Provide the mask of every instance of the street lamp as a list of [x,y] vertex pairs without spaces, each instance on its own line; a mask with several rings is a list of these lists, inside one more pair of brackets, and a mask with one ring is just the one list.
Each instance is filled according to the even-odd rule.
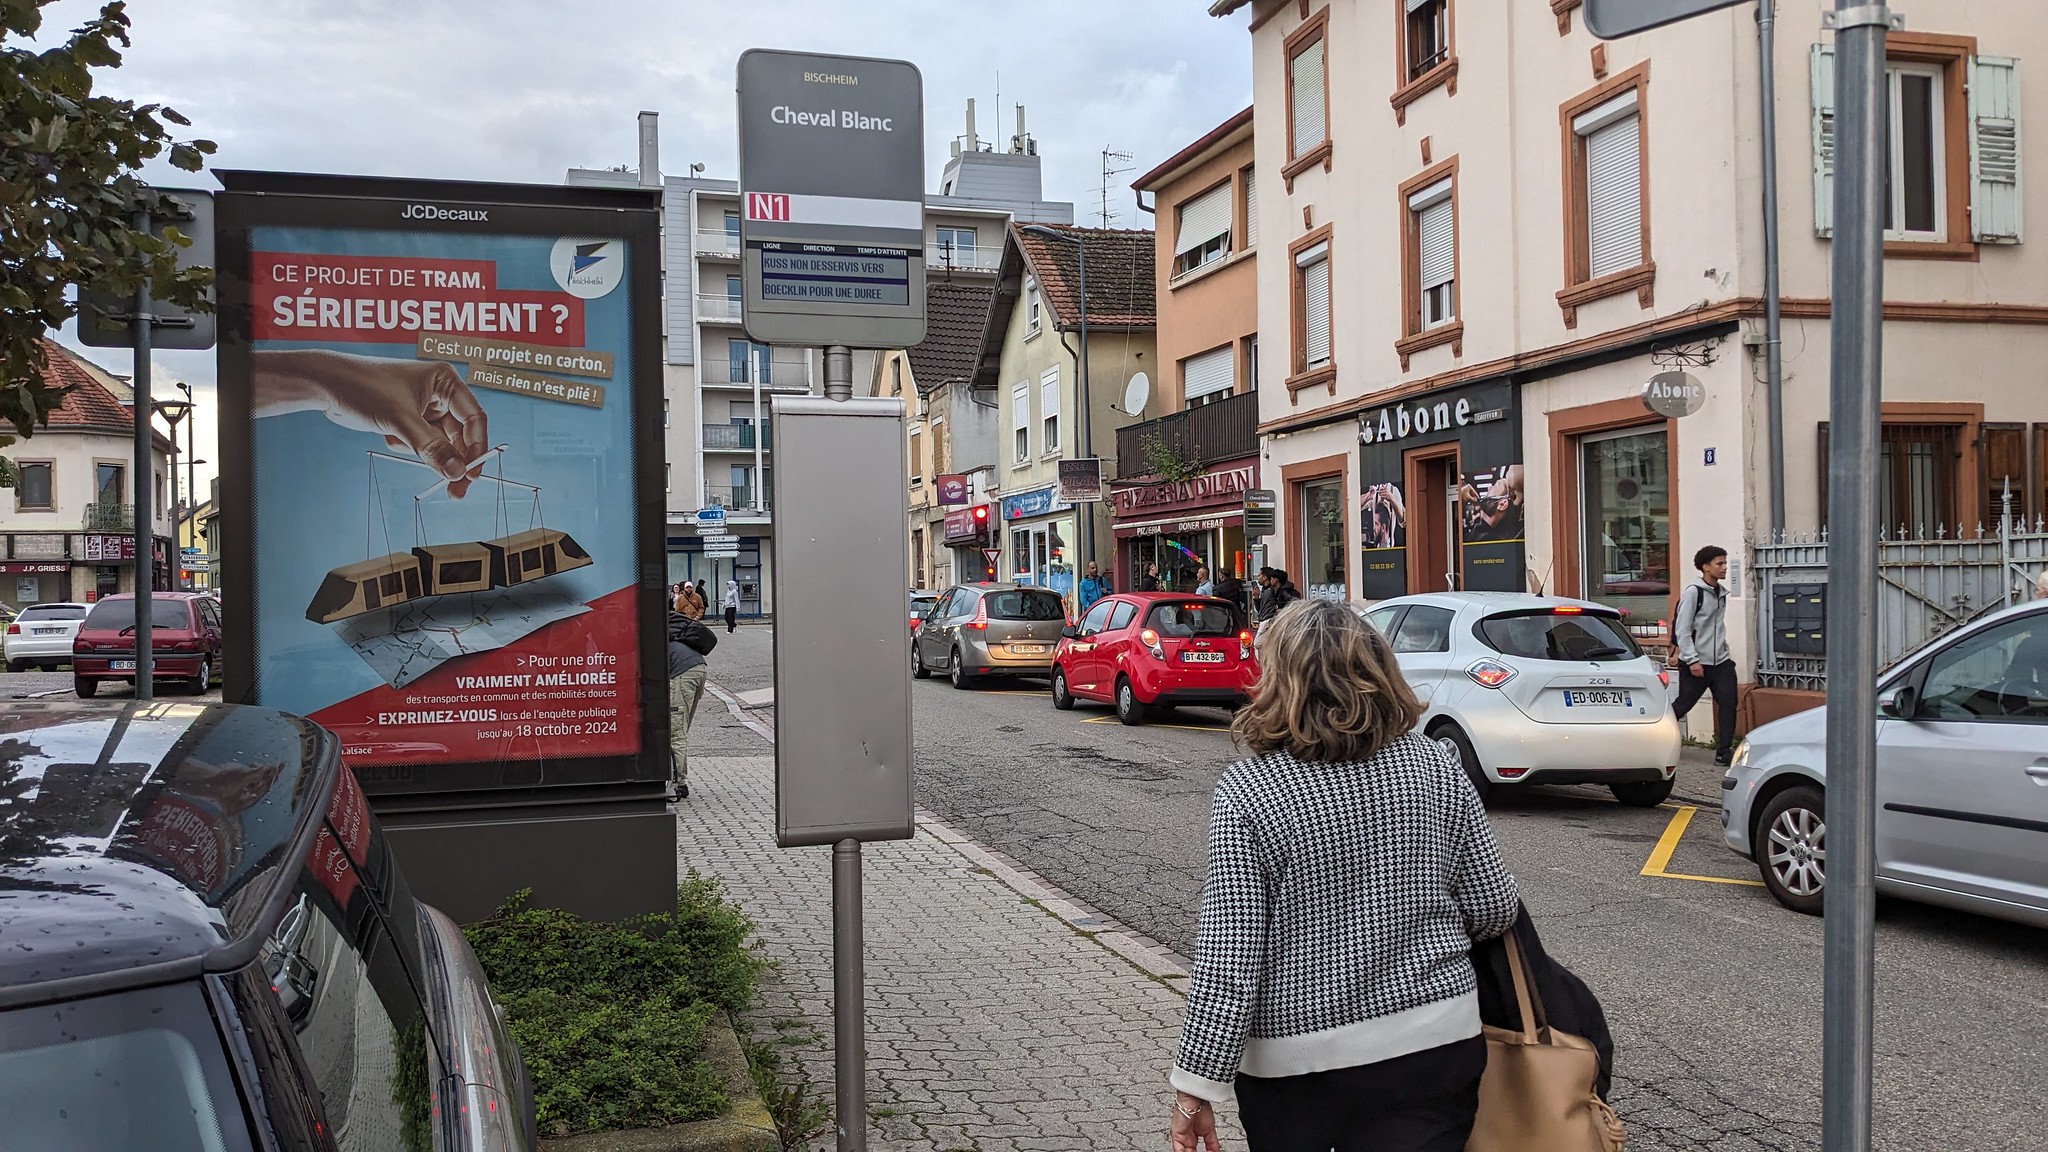
[[[170,473],[169,480],[172,521],[171,550],[179,549],[178,530],[181,522],[177,472],[178,455],[177,430],[180,421],[192,414],[194,406],[189,397],[189,386],[179,384],[188,394],[188,400],[153,401],[151,407],[154,412],[165,419],[170,428]],[[138,508],[138,515],[147,515],[146,510]],[[188,431],[188,445],[192,442]]]
[[[1081,236],[1036,224],[1020,225],[1020,231],[1048,239],[1073,244],[1077,250],[1079,269],[1078,275],[1080,359],[1079,386],[1081,414],[1081,450],[1083,458],[1092,459],[1092,413],[1089,344],[1088,307],[1086,292],[1086,242]],[[1083,524],[1075,583],[1076,604],[1080,596],[1080,574],[1094,555],[1093,501],[1082,501]]]

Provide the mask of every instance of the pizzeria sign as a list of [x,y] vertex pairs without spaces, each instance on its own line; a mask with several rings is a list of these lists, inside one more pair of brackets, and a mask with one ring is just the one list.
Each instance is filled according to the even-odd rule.
[[1255,486],[1256,461],[1248,461],[1214,469],[1187,480],[1151,482],[1113,489],[1109,496],[1116,516],[1123,517],[1144,514],[1159,514],[1220,504],[1241,502],[1243,494]]

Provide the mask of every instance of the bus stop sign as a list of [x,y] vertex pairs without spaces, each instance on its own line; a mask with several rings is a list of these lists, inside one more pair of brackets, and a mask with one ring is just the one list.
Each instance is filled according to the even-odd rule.
[[1584,0],[1584,16],[1588,27],[1598,38],[1610,40],[1628,36],[1726,7],[1731,7],[1746,0]]

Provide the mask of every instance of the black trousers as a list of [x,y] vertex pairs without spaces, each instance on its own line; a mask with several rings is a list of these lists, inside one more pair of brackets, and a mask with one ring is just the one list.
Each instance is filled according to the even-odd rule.
[[1372,1064],[1284,1078],[1237,1077],[1235,1087],[1249,1152],[1463,1152],[1476,1116],[1480,1080],[1487,1059],[1483,1038],[1473,1038]]
[[737,614],[737,608],[731,607],[724,608],[724,616],[728,629],[729,634],[736,630]]
[[1705,676],[1694,676],[1690,665],[1680,666],[1681,686],[1674,708],[1675,715],[1683,720],[1703,695],[1711,690],[1715,711],[1717,748],[1717,758],[1724,762],[1731,759],[1737,720],[1737,684],[1735,663],[1731,660],[1703,666]]

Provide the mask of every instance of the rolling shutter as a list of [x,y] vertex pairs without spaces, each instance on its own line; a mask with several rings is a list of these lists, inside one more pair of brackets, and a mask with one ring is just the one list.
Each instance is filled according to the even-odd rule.
[[1425,291],[1451,282],[1455,274],[1455,224],[1450,181],[1444,180],[1410,197],[1410,207],[1416,219],[1418,264],[1418,286]]
[[1255,247],[1258,239],[1258,207],[1256,187],[1255,172],[1247,168],[1245,172],[1246,234],[1247,247]]
[[[1187,359],[1183,363],[1183,400],[1184,404],[1215,393],[1228,393],[1234,390],[1235,348],[1227,345]],[[1327,314],[1327,299],[1325,295],[1325,314]]]
[[1633,268],[1642,262],[1641,223],[1640,122],[1635,91],[1577,118],[1573,128],[1584,140],[1589,279]]
[[2018,243],[2021,239],[2023,185],[2021,180],[2020,133],[2020,98],[2016,59],[1978,56],[1971,60],[1969,89],[1970,161],[1973,192],[1971,219],[1973,240],[1988,243]]
[[1290,61],[1292,84],[1292,155],[1298,156],[1322,143],[1326,137],[1325,114],[1325,43],[1319,39]]
[[1835,134],[1835,104],[1834,51],[1831,45],[1815,44],[1811,49],[1812,132],[1814,215],[1816,236],[1832,237]]
[[1297,256],[1297,266],[1302,280],[1304,316],[1302,324],[1305,367],[1310,368],[1320,367],[1330,361],[1330,287],[1327,244],[1318,244]]
[[1225,251],[1229,250],[1227,240],[1231,227],[1231,185],[1226,182],[1185,202],[1180,206],[1176,256],[1198,249],[1218,237],[1226,238]]

